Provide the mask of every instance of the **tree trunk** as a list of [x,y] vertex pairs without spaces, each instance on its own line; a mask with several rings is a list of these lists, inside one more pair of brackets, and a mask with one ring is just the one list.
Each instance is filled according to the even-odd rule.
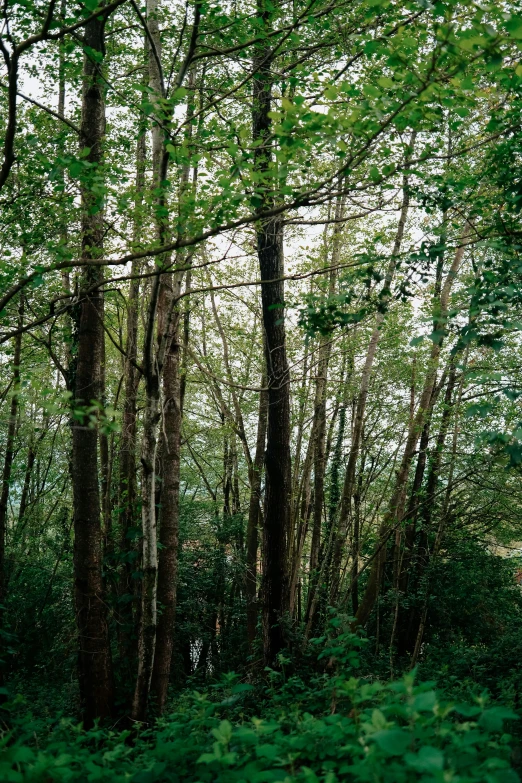
[[156,505],[156,469],[157,432],[160,419],[160,384],[157,366],[154,360],[153,341],[155,317],[159,286],[159,276],[154,279],[149,309],[144,358],[146,389],[146,396],[141,453],[142,477],[141,497],[142,507],[142,563],[141,612],[138,645],[138,668],[132,708],[132,719],[141,722],[146,719],[155,652],[157,619],[157,571],[158,567],[157,550]]
[[[284,284],[283,227],[281,218],[276,216],[258,221],[256,230],[258,255],[261,278],[261,291],[268,392],[268,414],[265,465],[265,505],[263,525],[263,637],[264,659],[267,666],[276,664],[278,654],[286,644],[281,622],[288,605],[288,573],[287,550],[291,478],[289,372],[287,357],[284,318]],[[274,202],[270,170],[272,155],[270,142],[272,86],[270,43],[266,41],[257,46],[253,67],[253,139],[256,144],[254,155],[256,169],[264,180],[258,189],[262,208],[269,208]],[[270,31],[271,5],[258,1],[258,17],[265,35]]]
[[[156,464],[158,432],[161,415],[161,394],[160,381],[164,358],[168,350],[169,327],[167,315],[170,311],[167,275],[158,273],[153,280],[147,313],[144,339],[143,362],[146,395],[141,452],[142,478],[141,494],[142,506],[142,564],[141,611],[138,641],[138,669],[132,707],[132,720],[142,721],[146,719],[155,657],[157,624],[157,583],[158,567],[156,501]],[[156,230],[159,243],[163,243],[166,237],[165,198],[162,185],[166,177],[168,157],[164,148],[164,136],[160,123],[162,119],[161,103],[164,93],[161,77],[156,58],[161,58],[161,46],[158,21],[158,0],[147,0],[147,23],[152,43],[148,43],[149,59],[149,81],[154,109],[152,136],[153,187],[157,197],[157,216]],[[162,321],[156,346],[156,316]],[[166,264],[169,259],[162,258],[159,263]]]
[[374,606],[378,593],[379,577],[386,559],[386,544],[397,523],[404,517],[408,477],[411,464],[419,438],[425,424],[433,392],[439,361],[443,335],[445,331],[448,312],[449,298],[453,284],[463,259],[465,247],[464,241],[467,236],[469,227],[467,221],[457,250],[441,291],[439,302],[434,303],[437,310],[437,322],[439,337],[433,344],[428,365],[428,369],[420,399],[418,410],[410,427],[389,508],[380,527],[377,546],[373,560],[365,592],[357,612],[356,621],[361,625],[365,624]]
[[[326,415],[328,370],[332,345],[332,337],[328,335],[320,338],[315,388],[314,413],[312,429],[313,439],[313,467],[314,471],[313,494],[313,516],[309,568],[308,610],[311,606],[317,585],[323,514],[324,510],[326,459]],[[343,199],[339,199],[336,206],[335,215],[336,222],[334,230],[332,244],[331,271],[329,277],[329,297],[334,296],[337,277],[337,267],[339,260],[341,245],[341,222],[344,211]],[[309,609],[306,617],[310,615]]]
[[[327,379],[332,343],[331,337],[322,337],[319,352],[314,405],[314,416],[313,431],[315,436],[313,464],[314,468],[314,499],[312,533],[309,568],[311,581],[318,566],[321,537],[322,520],[324,508],[324,490],[326,463],[326,423]],[[337,274],[333,270],[330,275],[330,284],[329,291],[331,297],[334,293]],[[334,249],[332,267],[337,262],[338,253]],[[334,243],[339,245],[339,240],[334,236]]]
[[[385,314],[391,295],[391,287],[395,273],[398,255],[401,248],[409,208],[410,198],[408,163],[412,155],[415,138],[415,132],[411,138],[406,160],[406,166],[403,177],[403,196],[400,216],[391,257],[387,269],[381,296],[381,310],[377,313],[361,376],[361,382],[357,398],[351,443],[342,494],[339,520],[334,545],[332,561],[332,576],[330,601],[333,605],[338,598],[340,570],[343,548],[347,537],[352,511],[352,506],[355,483],[357,461],[359,457],[370,379],[380,337]],[[352,551],[352,557],[358,557]]]
[[[158,575],[158,601],[161,611],[158,623],[152,685],[157,708],[161,714],[165,707],[170,674],[176,601],[179,529],[179,497],[180,475],[181,423],[180,378],[179,374],[180,350],[178,323],[179,319],[176,312],[171,327],[172,332],[163,370],[163,424],[164,440],[162,452],[162,472]],[[176,275],[169,293],[169,301],[172,296],[179,297],[181,281],[180,277]]]
[[[110,542],[109,542],[112,519],[111,520],[110,497],[110,481],[109,474],[110,470],[109,463],[109,442],[107,434],[100,429],[99,432],[99,446],[101,489],[102,527],[103,534],[102,545],[102,550],[104,555],[110,547]],[[103,332],[101,361],[100,368],[100,401],[103,407],[106,408],[106,362],[105,331]]]
[[[143,479],[142,484],[143,567],[142,608],[138,650],[138,671],[133,706],[133,718],[142,721],[146,718],[150,690],[152,685],[160,712],[164,708],[169,680],[175,607],[179,513],[179,483],[181,404],[180,400],[178,314],[176,309],[183,273],[161,273],[154,281],[147,319],[144,359],[147,395],[142,452]],[[153,183],[157,203],[156,231],[159,244],[164,244],[170,239],[164,183],[168,174],[169,154],[165,147],[165,89],[160,68],[162,50],[158,16],[159,0],[147,0],[149,81],[154,107],[152,138]],[[162,548],[159,560],[157,550],[156,491],[156,457],[159,421],[162,413],[166,438],[162,455],[162,481],[160,541]],[[162,379],[165,406],[162,411],[160,379]],[[161,258],[162,266],[169,267],[170,256]],[[158,319],[156,348],[154,342],[156,315]],[[162,607],[158,630],[158,597]]]
[[[12,364],[13,370],[12,393],[8,423],[4,462],[2,474],[2,488],[0,498],[0,640],[2,644],[0,651],[0,685],[3,685],[6,666],[4,644],[4,618],[6,595],[6,559],[5,555],[8,509],[12,468],[14,456],[14,450],[19,400],[20,371],[22,340],[22,333],[20,332],[14,338],[14,347]],[[18,321],[18,329],[22,329],[24,312],[24,299],[22,294],[20,299]]]
[[[459,430],[459,415],[464,383],[465,371],[463,368],[457,395],[450,411],[449,405],[446,422],[441,427],[438,441],[443,446],[447,433],[451,413],[454,412],[454,427],[447,487],[444,500],[437,532],[433,546],[430,560],[431,564],[438,557],[448,519],[448,510],[452,489]],[[423,606],[419,613],[419,619],[410,667],[415,668],[419,656],[426,626],[430,589],[430,580],[428,575],[424,592]],[[467,354],[464,360],[464,368],[467,363]],[[435,477],[433,487],[437,484]]]
[[22,492],[20,502],[18,518],[18,526],[23,525],[28,503],[31,478],[36,456],[36,448],[34,442],[31,442],[28,448],[26,467]]
[[[84,719],[88,726],[96,719],[108,717],[113,711],[113,689],[111,656],[102,578],[102,538],[98,458],[98,433],[94,421],[84,412],[94,401],[101,401],[101,366],[103,358],[103,296],[99,288],[83,293],[103,281],[102,266],[94,264],[86,267],[81,280],[74,391],[75,408],[84,411],[75,415],[72,425],[72,473],[74,504],[74,561],[76,617],[80,643],[79,662],[80,689]],[[94,171],[101,165],[105,127],[105,108],[101,65],[86,53],[84,57],[81,135],[81,148],[90,150],[85,158]],[[103,206],[87,184],[82,185],[82,258],[98,261],[103,254]],[[85,46],[101,55],[104,51],[104,20],[93,18],[85,26]]]
[[[183,271],[162,276],[162,289],[158,306],[158,342],[165,341],[165,360],[163,366],[163,411],[162,415],[164,439],[162,453],[161,509],[160,513],[157,599],[161,610],[158,621],[154,662],[151,686],[159,713],[163,713],[166,703],[171,665],[176,603],[179,538],[179,502],[182,410],[185,387],[181,387],[180,370],[181,355],[180,332],[180,315],[177,303],[180,297]],[[156,20],[151,30],[151,37],[155,41],[157,53],[161,55],[161,43]],[[151,79],[159,89],[156,58],[151,58],[149,64]],[[181,179],[181,201],[188,187],[189,168],[185,165]],[[191,136],[193,108],[193,102],[189,100],[187,111],[187,136]],[[160,242],[168,241],[168,232],[165,226],[158,221],[157,231]],[[166,179],[169,156],[164,150],[161,167],[161,178]],[[185,256],[178,252],[177,261],[185,261],[185,266],[190,266],[192,255]],[[193,69],[189,75],[189,88],[193,90],[195,86],[195,74]],[[194,186],[196,179],[196,170],[194,176]]]
[[[118,494],[120,551],[124,556],[119,579],[118,594],[120,599],[119,610],[119,645],[121,662],[126,673],[126,678],[130,679],[136,652],[132,637],[134,625],[134,612],[137,595],[137,585],[132,576],[138,565],[137,561],[138,553],[136,543],[130,536],[130,532],[137,524],[136,440],[137,428],[137,398],[140,376],[136,366],[137,360],[138,328],[140,281],[137,277],[140,267],[140,262],[134,261],[131,268],[131,277],[127,305],[126,338],[126,353],[123,374],[124,398],[119,453],[119,485]],[[140,212],[145,184],[146,143],[143,122],[139,122],[136,154],[136,192],[133,237],[136,242],[140,237],[142,221]]]
[[[438,481],[445,442],[452,412],[452,399],[456,380],[455,365],[455,357],[453,357],[450,369],[445,395],[441,422],[434,452],[430,460],[424,497],[417,492],[416,503],[421,506],[422,525],[418,539],[416,558],[411,555],[403,567],[411,573],[405,574],[406,586],[410,581],[414,593],[416,592],[429,562],[428,545],[428,536],[434,509],[436,485]],[[419,630],[426,622],[422,620],[423,612],[414,602],[403,619],[400,636],[397,641],[399,653],[414,653]]]
[[[257,561],[259,540],[258,532],[261,513],[261,485],[265,448],[268,411],[268,398],[267,391],[260,391],[256,447],[251,472],[250,493],[248,517],[246,536],[246,569],[245,582],[247,625],[247,640],[250,652],[255,639],[258,615],[257,598]],[[265,373],[263,373],[260,386],[265,387],[267,383]]]

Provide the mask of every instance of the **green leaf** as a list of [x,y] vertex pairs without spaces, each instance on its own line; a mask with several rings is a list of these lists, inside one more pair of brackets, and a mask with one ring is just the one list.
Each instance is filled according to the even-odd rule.
[[253,686],[247,683],[240,683],[238,684],[233,686],[232,691],[232,693],[236,694],[238,693],[242,693],[254,690]]
[[232,736],[232,727],[231,723],[227,720],[222,720],[218,728],[212,730],[212,733],[216,739],[220,742],[225,744],[229,742]]
[[428,772],[435,773],[443,770],[444,766],[444,755],[439,749],[432,746],[423,746],[416,755],[409,753],[405,755],[405,760],[408,765],[420,772]]
[[490,403],[485,402],[483,403],[475,403],[468,406],[465,412],[466,417],[469,418],[476,416],[483,418],[489,415],[492,411],[494,406]]
[[475,717],[481,713],[482,711],[480,707],[476,705],[463,704],[455,706],[455,711],[464,716],[469,718],[471,717]]
[[389,755],[397,756],[403,754],[409,746],[412,740],[412,736],[404,731],[397,729],[391,729],[389,730],[382,730],[373,734],[373,738],[379,748]]
[[432,711],[437,703],[437,697],[435,691],[432,690],[418,695],[415,698],[412,706],[415,711]]
[[479,720],[479,724],[488,731],[492,731],[494,732],[501,731],[505,720],[517,720],[518,716],[511,709],[499,706],[497,707],[493,707],[483,712]]
[[510,33],[510,37],[517,40],[522,38],[522,17],[513,14],[509,20],[505,24],[506,30]]
[[433,343],[437,345],[441,343],[443,338],[445,334],[445,330],[441,329],[437,330],[435,330],[429,335],[428,336],[430,340],[432,340]]
[[266,758],[273,761],[280,755],[280,749],[275,745],[266,743],[259,745],[256,749],[256,754],[258,758]]

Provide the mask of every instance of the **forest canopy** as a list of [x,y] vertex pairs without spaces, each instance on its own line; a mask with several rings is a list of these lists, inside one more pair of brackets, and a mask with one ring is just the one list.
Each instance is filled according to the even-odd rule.
[[82,0],[4,0],[0,15],[0,777],[7,781],[352,781],[438,781],[510,783],[519,779],[522,618],[522,340],[522,8],[519,0],[255,0]]

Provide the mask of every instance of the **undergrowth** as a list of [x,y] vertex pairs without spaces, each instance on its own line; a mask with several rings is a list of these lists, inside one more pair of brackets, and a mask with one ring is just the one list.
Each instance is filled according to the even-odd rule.
[[514,740],[509,731],[517,717],[511,709],[490,702],[484,694],[463,705],[442,696],[432,682],[416,682],[415,671],[389,683],[356,676],[366,640],[351,632],[349,624],[334,616],[327,636],[314,641],[316,668],[300,672],[282,655],[278,671],[267,670],[257,682],[233,673],[205,689],[184,691],[172,704],[168,714],[148,727],[97,726],[89,732],[71,718],[57,717],[53,722],[32,716],[28,703],[18,696],[3,705],[5,719],[0,744],[0,778],[1,782],[83,783],[88,781],[146,783],[290,783],[294,781],[401,783],[439,781],[446,783],[515,783],[520,779],[512,766]]

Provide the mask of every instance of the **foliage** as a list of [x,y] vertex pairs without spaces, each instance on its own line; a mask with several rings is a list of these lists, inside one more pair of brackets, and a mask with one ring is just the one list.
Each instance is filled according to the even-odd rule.
[[[5,0],[0,11],[0,455],[0,691],[3,713],[0,779],[39,781],[324,781],[417,781],[511,783],[512,721],[520,705],[522,601],[520,578],[522,427],[522,243],[522,0],[350,0],[117,2]],[[76,722],[90,694],[106,688],[93,706],[107,721],[87,731]],[[129,727],[137,682],[151,721],[170,703],[157,723]],[[92,677],[93,663],[104,660],[102,677]]]
[[[3,705],[10,714],[11,728],[3,731],[0,754],[0,773],[5,783],[21,781],[100,781],[146,783],[184,781],[247,781],[253,783],[296,781],[381,781],[385,783],[452,780],[470,783],[516,783],[518,777],[510,763],[510,735],[505,731],[517,717],[511,710],[490,704],[483,695],[470,704],[453,704],[434,690],[432,682],[415,683],[415,673],[406,674],[401,681],[389,683],[366,681],[351,675],[361,640],[355,634],[339,633],[334,647],[331,640],[315,639],[320,658],[336,656],[338,670],[335,676],[324,672],[315,676],[308,684],[298,676],[270,678],[268,685],[244,683],[236,674],[227,675],[209,691],[187,691],[154,727],[129,730],[95,728],[87,731],[69,719],[57,719],[53,725],[32,720],[18,700]],[[334,635],[339,625],[335,617],[330,624]],[[261,698],[262,717],[255,715]]]

